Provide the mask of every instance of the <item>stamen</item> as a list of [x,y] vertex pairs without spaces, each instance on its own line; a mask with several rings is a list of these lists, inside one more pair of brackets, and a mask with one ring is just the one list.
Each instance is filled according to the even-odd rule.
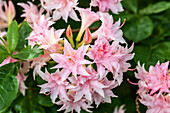
[[133,69],[128,69],[129,71],[133,71],[137,69],[135,68]]
[[124,19],[124,21],[120,27],[119,26],[119,30],[122,26],[123,28],[124,23],[125,25],[126,19]]
[[129,80],[129,77],[127,80],[130,84],[137,85],[138,85],[138,83],[134,83]]

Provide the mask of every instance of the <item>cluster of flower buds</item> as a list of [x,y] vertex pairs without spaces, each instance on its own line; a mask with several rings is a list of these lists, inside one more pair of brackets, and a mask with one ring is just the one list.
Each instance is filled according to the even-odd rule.
[[135,73],[136,78],[138,78],[139,79],[138,84],[139,88],[138,93],[140,97],[140,99],[139,99],[141,103],[148,107],[147,111],[145,112],[150,113],[169,113],[170,109],[170,89],[169,91],[170,85],[170,79],[168,71],[169,60],[168,62],[163,63],[160,65],[159,61],[154,68],[154,66],[150,66],[149,71],[149,72],[145,70],[144,65],[144,63],[142,66],[138,63],[137,69],[138,73]]
[[[131,53],[133,49],[133,45],[128,49],[126,41],[123,38],[123,33],[121,29],[120,29],[124,23],[121,25],[119,20],[114,23],[113,21],[113,17],[106,12],[110,9],[113,13],[117,14],[119,11],[123,11],[122,7],[120,3],[121,0],[92,0],[90,5],[95,7],[98,6],[100,11],[94,12],[90,9],[78,8],[78,0],[40,0],[42,6],[39,11],[36,5],[30,2],[28,4],[22,3],[17,4],[24,8],[24,13],[21,17],[25,17],[28,23],[33,30],[27,38],[28,44],[32,47],[37,45],[44,50],[44,54],[36,58],[27,60],[28,61],[23,62],[17,77],[19,84],[19,88],[23,95],[25,94],[25,89],[27,88],[24,83],[27,77],[23,75],[28,72],[30,68],[34,69],[33,75],[35,80],[35,74],[37,74],[48,83],[40,85],[41,89],[40,93],[45,93],[43,94],[49,95],[53,103],[62,106],[58,111],[65,110],[65,112],[69,112],[75,110],[76,112],[80,112],[82,108],[83,109],[89,112],[91,111],[87,108],[92,108],[93,101],[97,106],[102,102],[106,102],[111,103],[111,97],[118,97],[112,93],[112,89],[118,86],[122,83],[123,79],[123,72],[126,72],[131,65],[127,61],[132,60],[135,55]],[[73,37],[73,34],[70,26],[67,27],[66,34],[67,38],[61,38],[62,34],[64,33],[65,29],[61,29],[55,30],[55,28],[51,27],[55,22],[54,21],[58,20],[62,17],[66,23],[69,17],[76,21],[81,21],[81,26],[77,37]],[[46,69],[44,73],[41,68],[50,60],[54,60],[56,62],[56,66],[55,66],[50,69],[56,69],[56,72],[52,73]],[[92,33],[89,27],[96,21],[101,21],[102,23],[98,29]],[[112,79],[108,79],[107,76],[109,72],[113,75]],[[75,11],[76,9],[80,14],[81,19],[79,19]],[[123,111],[121,106],[120,111],[125,112]],[[121,46],[122,42],[125,46]],[[120,110],[115,110],[116,113]],[[11,3],[9,1],[9,6]]]

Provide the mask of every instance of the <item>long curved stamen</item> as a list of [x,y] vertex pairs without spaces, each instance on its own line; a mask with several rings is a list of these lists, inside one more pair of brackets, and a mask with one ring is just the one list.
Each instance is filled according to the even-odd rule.
[[130,84],[137,85],[138,85],[138,83],[134,83],[129,80],[129,77],[127,80]]

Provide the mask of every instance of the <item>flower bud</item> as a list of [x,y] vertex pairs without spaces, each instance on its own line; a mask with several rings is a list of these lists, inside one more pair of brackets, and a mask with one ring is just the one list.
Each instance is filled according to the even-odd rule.
[[73,39],[72,28],[71,30],[70,24],[67,28],[66,33],[66,35],[69,40],[69,41]]
[[85,44],[87,44],[91,43],[92,39],[92,36],[90,31],[89,28],[86,28],[85,34],[83,39]]

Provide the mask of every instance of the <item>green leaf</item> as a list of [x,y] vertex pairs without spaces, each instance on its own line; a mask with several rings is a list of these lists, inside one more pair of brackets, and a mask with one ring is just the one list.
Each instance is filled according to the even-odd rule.
[[166,60],[170,61],[170,42],[162,42],[164,43],[160,43],[157,48],[157,51],[159,51],[159,53],[163,54],[166,59]]
[[33,95],[26,95],[21,102],[20,107],[20,113],[45,113],[45,110],[39,105],[37,103],[35,99],[37,97],[33,97]]
[[0,60],[0,64],[9,56],[8,52],[4,46],[0,44],[0,56],[1,54]]
[[159,2],[155,4],[151,4],[149,5],[145,8],[139,11],[141,15],[142,14],[148,14],[146,15],[151,14],[159,13],[166,10],[170,8],[170,2],[162,1],[160,2]]
[[123,7],[124,7],[128,9],[129,9],[135,13],[137,13],[137,0],[123,0],[122,3]]
[[14,58],[18,58],[23,60],[32,59],[37,57],[42,54],[43,54],[44,51],[43,50],[38,48],[38,46],[37,46],[33,48],[30,47],[32,46],[27,46],[27,47],[23,49],[19,52],[17,53],[19,54],[13,55]]
[[147,16],[135,16],[132,18],[125,24],[124,29],[124,33],[125,37],[135,42],[138,42],[149,37],[152,33],[153,29],[153,24],[151,19]]
[[25,20],[24,22],[22,22],[21,26],[19,28],[19,40],[17,46],[15,50],[17,50],[18,51],[23,49],[25,45],[27,45],[26,41],[27,43],[26,39],[30,34],[32,30],[32,29]]
[[9,49],[13,52],[15,49],[17,45],[19,38],[18,27],[18,25],[15,19],[9,26],[8,28],[7,35],[7,42]]
[[40,95],[39,93],[38,98],[38,103],[43,106],[48,107],[50,107],[54,105],[52,102],[52,100],[51,100],[49,95],[41,95],[43,94]]
[[12,102],[16,97],[18,90],[18,82],[16,76],[17,75],[19,66],[18,63],[11,63],[6,65],[5,65],[1,67],[0,68],[0,112],[2,112],[8,108]]
[[134,59],[136,63],[139,61],[141,62],[141,64],[145,63],[147,68],[151,65],[155,65],[158,61],[163,62],[165,62],[165,60],[170,60],[170,42],[162,42],[164,43],[160,43],[154,46],[145,46],[141,45],[139,46],[135,46],[134,50],[135,54],[135,55]]

